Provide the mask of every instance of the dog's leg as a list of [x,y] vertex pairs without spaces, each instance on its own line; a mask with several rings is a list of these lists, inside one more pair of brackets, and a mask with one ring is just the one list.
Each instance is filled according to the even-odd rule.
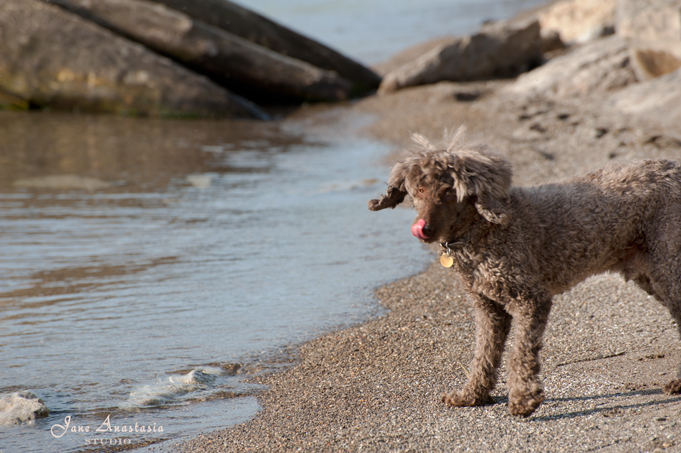
[[538,355],[542,345],[542,338],[548,318],[552,302],[548,299],[543,301],[522,301],[514,306],[512,311],[515,327],[514,347],[509,365],[509,410],[512,415],[529,416],[544,400],[542,383],[539,378],[540,364]]
[[495,403],[489,392],[496,386],[497,370],[500,364],[505,342],[511,327],[511,316],[505,311],[501,305],[483,296],[478,296],[476,302],[476,349],[468,380],[462,390],[443,395],[442,401],[450,406],[458,407],[467,406],[476,406]]
[[[681,337],[681,289],[677,283],[679,274],[681,276],[681,261],[678,256],[663,256],[654,261],[653,270],[649,272],[642,273],[634,279],[635,283],[647,292],[652,295],[667,308],[677,324],[677,328]],[[681,366],[677,373],[676,378],[668,382],[663,388],[664,392],[668,394],[681,394]],[[662,265],[654,266],[661,262]]]
[[[676,301],[666,301],[665,304],[669,309],[676,322],[680,334],[681,336],[681,299],[677,298]],[[665,393],[670,394],[681,394],[681,366],[677,373],[677,377],[666,384],[663,389]]]

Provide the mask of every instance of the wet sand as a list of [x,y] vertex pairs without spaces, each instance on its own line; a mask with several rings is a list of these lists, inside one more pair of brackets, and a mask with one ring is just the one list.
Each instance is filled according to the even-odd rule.
[[[673,377],[681,360],[681,344],[672,318],[659,303],[617,275],[598,275],[555,299],[541,355],[546,401],[529,419],[512,417],[507,410],[506,368],[503,364],[493,406],[450,409],[440,402],[441,394],[463,385],[473,352],[474,328],[471,310],[454,274],[435,263],[423,273],[378,289],[379,302],[390,310],[386,315],[349,329],[331,333],[300,347],[298,361],[287,371],[255,378],[269,389],[258,396],[263,409],[255,419],[236,427],[205,434],[173,448],[179,451],[449,451],[681,451],[681,397],[662,394],[661,386]],[[368,98],[340,109],[345,116],[369,112],[377,117],[365,133],[395,144],[395,150],[408,145],[410,131],[438,138],[444,128],[467,124],[469,138],[485,141],[506,155],[513,162],[515,185],[531,185],[593,170],[612,160],[643,158],[681,158],[678,142],[654,139],[656,131],[638,129],[610,112],[600,110],[597,100],[512,102],[496,94],[508,81],[463,84],[446,83],[404,90],[387,96]],[[403,241],[415,241],[405,223]],[[316,115],[305,111],[295,116]]]

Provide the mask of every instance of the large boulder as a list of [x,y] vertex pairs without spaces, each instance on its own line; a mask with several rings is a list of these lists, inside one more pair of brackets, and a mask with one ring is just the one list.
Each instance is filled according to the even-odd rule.
[[681,0],[619,0],[617,14],[617,34],[629,42],[631,62],[640,80],[647,80],[672,72],[681,67]]
[[13,425],[28,422],[32,422],[39,418],[43,418],[49,416],[49,410],[45,405],[43,401],[30,391],[22,391],[10,394],[0,398],[0,425]]
[[452,81],[467,81],[516,75],[540,59],[542,45],[539,23],[534,17],[526,20],[509,22],[503,21],[483,26],[479,32],[472,35],[453,39],[439,45],[415,60],[387,74],[379,88],[380,93],[390,92],[404,87],[434,83],[445,80]]
[[189,67],[202,73],[231,90],[258,102],[287,101],[335,101],[348,99],[352,85],[335,72],[320,69],[307,63],[278,53],[220,29],[196,20],[186,14],[157,3],[141,0],[51,0],[52,2],[93,20],[117,33],[130,38]]
[[661,128],[681,139],[681,69],[652,80],[633,85],[611,96],[605,105],[609,109],[613,109],[626,115],[631,119],[632,123],[644,127]]
[[33,105],[72,110],[162,116],[244,116],[263,115],[251,103],[235,96],[211,81],[108,31],[101,27],[52,5],[36,0],[1,0],[0,8],[0,90]]
[[313,40],[299,34],[256,13],[227,0],[154,0],[177,10],[181,11],[198,20],[217,27],[279,53],[311,64],[320,68],[337,72],[342,77],[354,83],[353,91],[360,92],[377,87],[381,79],[376,73],[357,62]]
[[611,36],[606,38],[588,43],[567,54],[555,58],[543,65],[517,78],[516,82],[504,89],[504,92],[512,96],[560,98],[566,98],[607,92],[615,89],[622,88],[637,81],[636,76],[629,62],[628,44],[622,39],[616,36]]
[[560,0],[541,10],[538,15],[543,34],[552,31],[557,32],[564,43],[583,43],[614,32],[617,4],[617,0]]
[[621,37],[647,41],[669,40],[678,42],[681,38],[681,0],[619,0],[617,12],[617,32]]

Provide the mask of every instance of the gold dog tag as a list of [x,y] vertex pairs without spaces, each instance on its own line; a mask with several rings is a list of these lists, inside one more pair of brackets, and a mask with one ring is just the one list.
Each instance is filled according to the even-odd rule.
[[453,257],[449,255],[443,254],[440,258],[440,262],[444,267],[449,268],[453,266],[454,261]]

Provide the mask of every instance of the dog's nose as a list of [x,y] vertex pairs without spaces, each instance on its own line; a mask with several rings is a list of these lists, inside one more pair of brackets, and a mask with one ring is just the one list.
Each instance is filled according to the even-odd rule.
[[433,232],[433,229],[431,225],[427,223],[426,223],[421,230],[423,236],[424,236],[427,238],[431,237]]

